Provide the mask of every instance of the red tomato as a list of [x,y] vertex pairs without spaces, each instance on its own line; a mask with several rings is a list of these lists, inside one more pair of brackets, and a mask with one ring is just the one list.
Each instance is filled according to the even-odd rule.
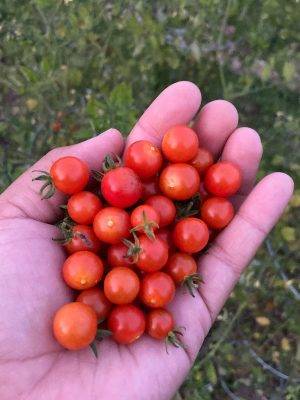
[[192,275],[197,272],[197,265],[194,259],[191,255],[184,253],[174,253],[169,259],[167,264],[165,268],[165,272],[169,274],[177,285],[181,284],[187,277]]
[[176,214],[176,208],[173,202],[168,198],[164,196],[160,195],[150,196],[146,201],[146,204],[150,205],[156,211],[159,216],[159,225],[160,227],[164,227],[170,224],[174,221]]
[[210,193],[216,196],[223,197],[228,197],[234,195],[239,189],[241,185],[242,179],[241,172],[238,166],[237,166],[231,162],[221,161],[217,163],[210,166],[206,173],[204,182],[206,190]]
[[127,256],[128,248],[126,245],[121,242],[117,244],[109,246],[107,250],[107,259],[108,265],[112,268],[121,267],[125,267],[132,268],[133,264],[132,263]]
[[96,313],[99,321],[100,320],[106,319],[111,309],[112,305],[109,300],[108,300],[104,294],[103,290],[97,287],[92,287],[94,288],[87,289],[82,291],[77,298],[76,301],[81,302],[93,308],[93,309]]
[[71,288],[79,290],[87,289],[92,287],[96,285],[101,280],[104,270],[103,263],[101,259],[93,253],[88,251],[79,251],[69,256],[66,260],[63,265],[62,271],[64,280]]
[[163,193],[168,197],[174,200],[186,200],[194,196],[199,190],[200,182],[200,178],[198,173],[196,169],[190,165],[182,163],[176,164],[171,164],[164,169],[161,173],[159,181],[160,188]]
[[201,214],[201,218],[210,228],[215,229],[221,229],[228,225],[232,219],[234,215],[234,210],[233,206],[230,201],[224,198],[220,197],[212,197],[205,200],[200,209]]
[[131,169],[126,167],[118,167],[107,172],[104,176],[101,182],[101,192],[106,201],[111,205],[115,207],[123,208],[127,208],[133,205],[141,198],[143,189],[141,181],[137,174]]
[[168,247],[166,243],[159,239],[153,239],[155,240],[149,238],[145,235],[141,235],[139,238],[140,251],[137,262],[137,267],[142,270],[146,272],[151,272],[156,271],[162,268],[166,263],[168,259]]
[[159,193],[159,189],[158,180],[156,177],[154,180],[143,182],[143,190],[142,199],[145,200],[151,196]]
[[183,252],[188,253],[195,253],[203,249],[206,245],[208,241],[209,237],[209,232],[206,224],[201,220],[197,218],[189,217],[181,220],[177,223],[173,231],[173,241],[176,247]]
[[93,228],[95,233],[100,240],[106,243],[112,244],[116,244],[121,241],[122,238],[130,237],[130,218],[128,214],[125,210],[119,208],[113,207],[106,207],[99,211],[97,215],[95,216],[93,224]]
[[53,332],[56,339],[62,346],[69,350],[78,350],[87,347],[95,338],[97,330],[97,316],[94,310],[88,305],[78,302],[73,302],[64,305],[55,313],[53,324]]
[[139,291],[140,285],[139,279],[137,275],[132,269],[125,267],[116,267],[111,270],[106,276],[104,282],[104,292],[109,301],[115,304],[128,304],[134,301],[137,296]]
[[75,225],[72,229],[72,238],[64,245],[68,253],[72,254],[79,251],[85,251],[83,250],[90,251],[96,253],[100,250],[101,244],[91,227],[83,225]]
[[140,140],[130,145],[127,150],[124,158],[125,166],[130,168],[143,180],[147,180],[153,177],[158,173],[162,166],[163,160],[162,155],[160,149],[150,142],[145,140]]
[[200,147],[197,152],[196,156],[192,159],[191,164],[191,165],[195,167],[199,174],[201,174],[205,172],[213,163],[214,162],[212,154],[207,149]]
[[82,191],[87,184],[89,179],[89,169],[87,164],[83,161],[75,157],[69,156],[61,158],[54,162],[50,170],[50,175],[55,186],[58,190],[66,194],[73,194]]
[[123,344],[129,344],[133,342],[139,338],[143,334],[145,330],[145,317],[142,311],[137,307],[133,305],[119,305],[114,308],[110,315],[108,319],[108,327],[112,334],[113,339],[118,343]]
[[160,219],[159,215],[154,208],[146,204],[144,204],[137,207],[132,211],[131,216],[131,225],[134,231],[143,232],[150,238],[155,238],[154,231],[159,228]]
[[174,320],[170,312],[161,308],[157,308],[159,309],[154,309],[149,312],[146,317],[146,332],[152,337],[156,339],[161,340],[165,339],[168,335],[174,328]]
[[171,277],[167,274],[163,272],[159,271],[157,272],[149,273],[144,276],[141,282],[140,297],[141,301],[147,306],[153,308],[159,308],[163,307],[167,304],[173,300],[175,293],[175,286],[173,281]]
[[162,142],[162,150],[165,157],[169,160],[174,163],[186,162],[191,160],[196,156],[199,144],[198,136],[190,127],[178,125],[168,130],[164,136]]
[[69,215],[76,223],[84,225],[91,225],[95,216],[100,210],[102,206],[101,200],[94,194],[90,192],[86,191],[82,191],[71,196],[68,201],[67,206],[67,210]]

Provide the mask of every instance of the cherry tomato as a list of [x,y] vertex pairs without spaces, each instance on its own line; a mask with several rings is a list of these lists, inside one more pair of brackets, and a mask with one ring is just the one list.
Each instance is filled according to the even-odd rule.
[[234,195],[239,189],[241,185],[242,179],[241,172],[238,166],[237,166],[231,162],[221,161],[217,163],[210,166],[206,173],[204,182],[206,190],[210,193],[216,196],[223,197],[228,197]]
[[101,244],[99,240],[96,236],[92,228],[88,226],[82,225],[75,225],[72,229],[72,238],[64,245],[68,253],[72,254],[79,251],[85,251],[83,250],[90,251],[96,253],[100,250]]
[[234,210],[233,206],[230,201],[224,198],[220,197],[211,197],[204,201],[202,205],[200,210],[202,219],[207,225],[213,229],[221,229],[228,225],[232,219],[234,215]]
[[208,241],[209,237],[209,232],[206,224],[201,220],[197,218],[189,217],[181,220],[177,223],[173,231],[173,241],[176,247],[183,252],[188,253],[195,253],[203,249],[206,245]]
[[137,267],[142,270],[146,272],[151,272],[156,271],[162,268],[166,263],[168,259],[168,247],[166,243],[159,239],[153,239],[155,240],[149,238],[145,235],[141,235],[139,238],[139,243],[141,251],[140,251],[137,262]]
[[196,156],[192,159],[191,164],[191,165],[195,167],[199,174],[203,173],[212,165],[214,161],[211,152],[204,148],[200,147],[197,152]]
[[115,341],[120,344],[129,344],[135,341],[144,333],[146,324],[145,317],[143,313],[137,306],[131,305],[120,305],[115,307],[111,313],[108,319],[108,329],[112,332],[112,336]]
[[67,210],[69,215],[76,223],[84,225],[91,225],[95,216],[100,210],[102,206],[101,200],[94,194],[90,192],[86,191],[82,191],[71,196],[68,201],[67,206]]
[[100,320],[106,319],[112,307],[112,305],[108,299],[106,297],[102,289],[101,289],[97,287],[92,287],[94,288],[87,289],[82,291],[77,298],[76,301],[81,302],[93,308],[97,315],[99,321]]
[[146,204],[150,205],[156,211],[159,216],[159,225],[160,227],[164,227],[170,224],[174,221],[176,214],[176,208],[174,204],[170,199],[165,196],[159,195],[149,197],[146,201]]
[[108,265],[112,268],[121,267],[125,267],[132,268],[133,264],[132,263],[127,256],[128,248],[126,245],[121,242],[117,244],[109,246],[107,250],[107,259]]
[[200,178],[198,173],[195,168],[188,164],[180,163],[168,165],[161,173],[159,181],[160,188],[163,193],[168,197],[174,200],[186,200],[194,196],[199,190],[200,182]]
[[131,225],[134,231],[144,232],[148,237],[153,238],[155,237],[153,233],[155,230],[159,228],[160,218],[159,214],[154,208],[146,204],[144,204],[137,207],[132,211],[131,216]]
[[149,179],[153,177],[158,173],[162,166],[163,160],[162,155],[160,149],[150,142],[145,140],[142,140],[135,142],[129,146],[125,154],[124,160],[125,162],[125,166],[131,168],[143,181]]
[[93,308],[80,302],[74,302],[63,305],[55,314],[53,324],[53,332],[56,339],[64,348],[71,350],[78,350],[87,347],[95,338],[97,330],[97,316]]
[[125,210],[119,208],[113,207],[106,207],[98,212],[94,219],[93,226],[94,231],[97,237],[102,241],[106,243],[113,244],[120,242],[122,238],[129,237],[131,225],[130,224],[130,218],[128,214]]
[[125,267],[116,267],[111,270],[106,276],[104,282],[104,292],[109,301],[115,304],[128,304],[134,301],[137,296],[139,291],[140,285],[139,279],[137,275],[132,269]]
[[101,182],[101,192],[106,201],[111,205],[115,207],[123,208],[127,208],[133,205],[141,198],[143,189],[141,181],[137,174],[131,169],[126,167],[118,167],[111,170],[105,174]]
[[58,190],[66,194],[73,194],[82,191],[87,184],[89,179],[89,169],[87,164],[83,161],[75,157],[68,156],[59,159],[55,161],[50,170],[50,175],[55,186]]
[[71,288],[79,290],[87,289],[92,287],[96,285],[101,280],[103,273],[104,269],[102,260],[98,256],[91,252],[87,251],[79,251],[69,256],[64,263],[62,269],[63,277],[65,281]]
[[156,177],[154,180],[146,181],[148,182],[143,182],[143,188],[142,199],[145,200],[151,196],[159,193],[159,187],[158,180]]
[[162,142],[162,150],[165,157],[169,160],[174,163],[186,162],[191,160],[196,156],[199,144],[198,136],[190,127],[178,125],[168,130],[164,136]]
[[158,309],[154,309],[149,312],[146,316],[146,332],[152,337],[156,339],[161,340],[165,339],[168,335],[174,328],[174,320],[172,314],[168,311],[159,307]]
[[180,253],[176,252],[169,259],[167,264],[165,268],[165,272],[169,274],[177,285],[181,284],[187,277],[196,273],[197,271],[197,265],[194,259],[191,255],[184,253]]
[[141,282],[140,297],[141,301],[147,306],[153,308],[160,308],[171,302],[174,297],[175,293],[175,286],[173,281],[171,277],[167,274],[163,272],[159,271],[157,272],[149,273],[144,276]]

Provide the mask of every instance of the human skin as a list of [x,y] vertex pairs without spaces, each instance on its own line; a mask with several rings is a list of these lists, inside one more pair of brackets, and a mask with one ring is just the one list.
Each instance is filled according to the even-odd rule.
[[144,113],[131,132],[127,144],[144,138],[160,145],[163,133],[173,125],[186,124],[196,116],[194,126],[199,136],[200,145],[209,149],[215,156],[238,164],[243,174],[243,185],[233,200],[238,210],[231,222],[217,238],[207,253],[198,260],[199,270],[205,283],[201,285],[195,299],[184,289],[179,290],[169,309],[173,312],[176,325],[186,327],[184,338],[186,349],[170,348],[166,354],[164,343],[146,336],[129,346],[119,346],[109,338],[98,344],[99,358],[95,358],[89,349],[73,352],[65,350],[54,340],[52,333],[52,321],[54,313],[61,305],[72,300],[72,294],[61,278],[61,269],[65,256],[63,249],[50,238],[57,236],[57,229],[52,225],[60,215],[58,205],[65,203],[65,197],[57,192],[51,200],[41,200],[38,192],[40,187],[39,182],[32,182],[33,170],[49,170],[53,162],[61,156],[72,155],[80,157],[88,163],[91,169],[99,169],[106,153],[122,154],[124,143],[121,135],[115,128],[80,144],[52,150],[14,182],[0,197],[0,247],[1,263],[0,286],[0,384],[2,400],[82,400],[169,400],[184,380],[213,322],[243,271],[253,257],[265,237],[275,224],[286,206],[293,192],[293,183],[290,177],[282,173],[274,173],[264,178],[253,188],[256,174],[262,154],[262,148],[258,133],[249,128],[237,128],[238,114],[233,105],[223,100],[217,100],[207,104],[196,117],[201,100],[200,90],[192,82],[178,82],[166,88]]

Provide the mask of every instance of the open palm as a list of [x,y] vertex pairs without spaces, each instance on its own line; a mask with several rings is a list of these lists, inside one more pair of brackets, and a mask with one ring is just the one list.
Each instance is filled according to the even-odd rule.
[[[237,128],[238,116],[235,107],[226,101],[218,100],[206,105],[195,119],[195,125],[201,145],[208,148],[217,157],[233,161],[240,166],[243,174],[243,186],[234,200],[239,210],[232,222],[217,238],[207,254],[203,255],[199,261],[199,270],[205,282],[199,289],[199,294],[194,298],[181,289],[170,306],[174,314],[177,325],[186,327],[185,341],[186,349],[170,348],[168,355],[163,344],[146,336],[130,346],[118,346],[109,339],[99,344],[99,358],[95,359],[89,349],[71,353],[63,349],[53,339],[51,327],[53,315],[60,306],[72,299],[72,294],[61,279],[61,266],[65,257],[63,250],[50,239],[58,233],[53,225],[58,216],[58,205],[63,203],[63,197],[58,193],[50,200],[40,201],[38,182],[31,182],[33,169],[48,170],[54,160],[63,155],[76,155],[87,161],[91,168],[98,169],[105,154],[113,152],[121,155],[124,145],[120,132],[113,129],[78,145],[53,150],[12,184],[0,197],[0,247],[1,263],[0,286],[0,384],[2,400],[28,399],[33,400],[105,399],[114,400],[169,400],[181,383],[189,370],[198,351],[214,320],[240,276],[266,235],[277,221],[292,194],[293,186],[292,180],[285,174],[275,173],[265,178],[253,189],[253,185],[262,152],[261,142],[257,133],[249,128]],[[194,118],[202,100],[199,89],[191,82],[179,82],[165,89],[142,116],[129,136],[128,143],[145,138],[159,144],[163,133],[170,127],[177,124],[187,124]]]

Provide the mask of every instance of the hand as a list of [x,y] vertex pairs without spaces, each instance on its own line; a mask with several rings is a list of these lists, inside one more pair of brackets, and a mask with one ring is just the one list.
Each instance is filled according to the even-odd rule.
[[[194,299],[185,290],[179,291],[170,307],[174,313],[177,325],[187,327],[184,339],[186,350],[171,347],[167,355],[164,344],[146,336],[130,346],[118,346],[109,339],[99,345],[99,358],[95,359],[90,349],[74,352],[64,350],[53,339],[51,326],[53,314],[63,304],[72,300],[72,294],[61,279],[61,267],[65,257],[63,249],[50,239],[58,233],[52,224],[58,219],[58,205],[64,202],[63,195],[57,194],[50,200],[40,200],[39,185],[31,181],[33,170],[48,170],[57,158],[67,155],[76,155],[87,161],[91,169],[98,169],[105,154],[113,152],[121,155],[124,143],[120,133],[113,129],[80,144],[53,150],[15,181],[0,197],[0,244],[1,264],[0,287],[0,383],[2,400],[30,399],[45,400],[107,399],[112,400],[166,400],[171,398],[186,376],[207,333],[242,272],[280,216],[292,195],[293,183],[290,177],[281,173],[275,173],[265,177],[253,190],[253,185],[262,153],[262,147],[258,134],[250,128],[237,128],[238,116],[235,107],[222,99],[207,104],[197,116],[195,124],[202,145],[212,151],[215,157],[233,161],[239,165],[243,174],[243,185],[234,202],[240,207],[231,224],[219,235],[206,255],[199,260],[199,271],[205,281]],[[189,123],[199,108],[201,97],[198,87],[188,82],[178,82],[165,89],[145,112],[131,132],[128,143],[145,138],[159,144],[163,133],[172,125]]]

